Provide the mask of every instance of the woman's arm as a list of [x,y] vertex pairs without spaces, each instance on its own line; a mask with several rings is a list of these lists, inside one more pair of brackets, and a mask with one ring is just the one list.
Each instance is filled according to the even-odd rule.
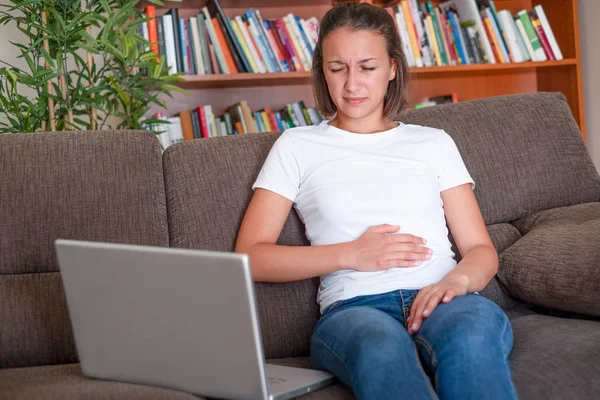
[[413,303],[407,325],[411,333],[419,329],[423,319],[430,315],[440,302],[449,302],[456,296],[481,290],[486,287],[498,271],[498,256],[489,236],[474,193],[470,183],[458,186],[441,192],[447,224],[459,250],[462,258],[458,265],[439,282],[421,289]]
[[467,292],[474,292],[483,290],[496,274],[498,269],[498,256],[489,236],[474,193],[470,184],[464,184],[448,190],[441,192],[447,223],[462,258],[455,269],[447,275],[461,277],[467,281]]
[[249,205],[241,225],[234,251],[249,254],[253,279],[257,281],[283,282],[300,280],[322,275],[347,267],[349,263],[344,258],[349,254],[346,250],[347,244],[314,247],[306,246],[281,246],[275,244],[282,230],[291,209],[293,202],[285,197],[265,189],[257,188]]

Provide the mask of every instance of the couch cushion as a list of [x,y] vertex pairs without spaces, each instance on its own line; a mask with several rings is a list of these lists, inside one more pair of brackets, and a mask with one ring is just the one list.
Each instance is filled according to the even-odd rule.
[[543,211],[523,219],[517,223],[526,234],[512,246],[501,254],[501,268],[498,274],[499,279],[511,295],[527,302],[546,307],[585,314],[600,316],[600,305],[598,301],[600,289],[600,203],[588,203],[579,205]]
[[597,399],[600,392],[600,345],[600,322],[574,319],[560,318],[536,314],[521,316],[513,315],[511,321],[514,334],[513,350],[509,359],[513,378],[519,395],[522,400],[534,399],[552,400],[575,399]]
[[[497,253],[501,254],[505,249],[509,247],[521,238],[521,234],[513,225],[506,223],[498,223],[486,227]],[[502,288],[497,278],[495,276],[484,289],[478,293],[493,301],[503,309],[508,310],[524,307],[525,305],[521,302],[508,295]],[[452,250],[455,254],[455,259],[458,263],[462,258],[458,249],[451,235],[449,237],[452,246]]]
[[163,388],[125,383],[91,379],[84,377],[78,364],[65,364],[67,365],[48,366],[8,369],[0,369],[0,398],[18,400],[43,399],[47,400],[94,399],[124,399],[197,400],[202,398],[187,393]]
[[161,152],[156,136],[148,132],[109,131],[103,132],[67,132],[0,135],[0,158],[1,162],[0,189],[0,331],[0,368],[39,365],[60,362],[76,362],[75,351],[54,249],[54,240],[58,238],[90,240],[163,246],[168,246],[168,234]]
[[486,223],[509,222],[540,210],[600,200],[600,178],[593,164],[564,95],[556,93],[531,93],[490,98],[437,106],[406,112],[401,117],[402,121],[444,129],[455,141],[476,184],[475,192]]
[[[170,243],[172,247],[224,251],[233,251],[238,231],[244,214],[253,192],[251,187],[278,133],[263,133],[205,139],[181,143],[168,147],[163,156],[168,211]],[[265,354],[267,358],[274,358],[307,355],[313,327],[320,315],[316,300],[318,278],[289,283],[256,283],[255,289]],[[309,244],[304,235],[304,228],[296,212],[292,209],[277,244],[301,246]]]

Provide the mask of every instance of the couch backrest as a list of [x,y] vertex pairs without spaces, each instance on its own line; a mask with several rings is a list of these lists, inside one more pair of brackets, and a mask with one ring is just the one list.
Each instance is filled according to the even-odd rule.
[[155,137],[147,132],[72,132],[0,135],[0,368],[76,362],[77,356],[54,248],[54,240],[60,238],[164,246],[168,246],[168,234],[161,150]]
[[600,200],[600,179],[585,145],[580,131],[563,94],[557,93],[533,93],[498,97],[438,106],[405,112],[401,119],[406,123],[411,123],[444,129],[455,141],[476,184],[475,192],[484,218],[487,224],[512,221],[541,210]]
[[[168,148],[163,157],[168,210],[170,243],[171,247],[225,251],[233,251],[239,227],[252,194],[251,185],[279,133],[268,133],[223,137],[185,142]],[[265,354],[267,358],[289,357],[307,354],[309,347],[308,339],[319,316],[316,298],[318,278],[292,283],[257,283],[255,289]],[[293,210],[289,216],[278,242],[283,245],[307,245],[303,225]]]
[[[514,243],[521,235],[507,222],[542,209],[600,200],[600,181],[563,94],[537,93],[493,98],[447,105],[407,112],[401,118],[404,122],[443,128],[454,138],[476,183],[476,194],[491,236],[499,252]],[[170,147],[163,156],[169,220],[170,245],[174,247],[232,251],[244,213],[252,195],[251,187],[274,141],[279,137],[279,133],[261,133],[186,142]],[[310,334],[319,315],[316,299],[318,280],[312,279],[295,283],[277,284],[257,283],[256,290],[266,358],[308,355]],[[278,244],[307,245],[303,225],[292,209],[279,239]],[[493,280],[483,293],[505,308],[514,306],[515,302],[503,293],[497,281]]]

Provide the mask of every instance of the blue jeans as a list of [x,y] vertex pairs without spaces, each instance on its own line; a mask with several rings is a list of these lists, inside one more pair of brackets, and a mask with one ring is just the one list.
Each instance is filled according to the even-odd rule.
[[412,337],[406,330],[406,321],[410,313],[410,307],[418,290],[399,290],[378,295],[362,296],[334,303],[326,309],[317,324],[311,339],[311,360],[314,368],[330,371],[352,389],[357,399],[516,399],[517,395],[511,377],[507,358],[511,350],[513,341],[511,325],[505,313],[493,302],[476,294],[457,297],[448,303],[438,305],[431,315],[424,319],[420,328]]

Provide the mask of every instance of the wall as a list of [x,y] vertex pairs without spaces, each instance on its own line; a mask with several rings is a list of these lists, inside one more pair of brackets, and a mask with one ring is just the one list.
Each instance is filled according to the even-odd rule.
[[587,141],[588,149],[599,172],[600,172],[600,76],[597,69],[600,68],[600,47],[597,40],[600,36],[600,1],[596,0],[579,0],[580,45],[582,64],[583,84]]

